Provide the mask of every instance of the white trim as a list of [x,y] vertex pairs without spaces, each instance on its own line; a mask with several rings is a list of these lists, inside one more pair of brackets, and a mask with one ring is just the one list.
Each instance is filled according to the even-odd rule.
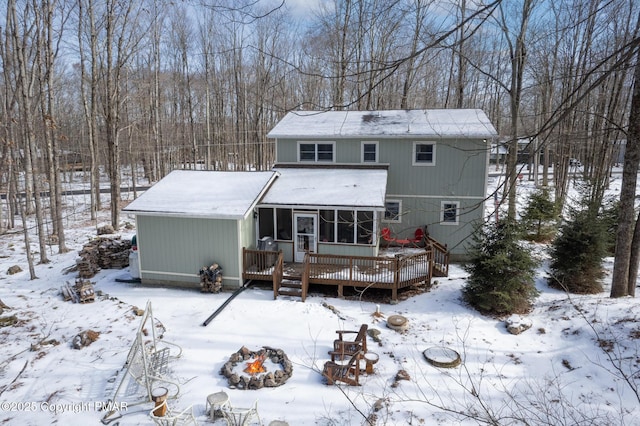
[[[142,276],[143,273],[149,274],[153,274],[165,276],[178,277],[184,277],[199,278],[199,274],[192,274],[164,271],[144,270],[139,271],[141,275],[141,279],[149,280],[153,278],[143,277]],[[223,279],[228,280],[240,280],[241,278],[234,276],[227,275],[223,275]],[[190,285],[194,284],[196,285],[199,283],[192,282],[186,283],[185,281],[184,285]]]
[[[302,164],[317,163],[324,163],[326,164],[335,163],[337,155],[336,150],[336,141],[315,141],[311,140],[309,141],[301,140],[297,140],[296,153],[297,162]],[[315,158],[313,161],[307,160],[302,160],[300,154],[300,144],[314,144],[315,148],[314,152]],[[332,161],[318,160],[318,144],[327,144],[332,146]]]
[[388,197],[399,197],[411,199],[411,198],[420,199],[449,199],[454,198],[457,200],[484,200],[487,198],[484,196],[456,196],[454,197],[450,195],[425,195],[409,194],[411,195],[405,194],[387,194]]
[[[378,163],[379,161],[379,145],[378,141],[374,141],[365,140],[361,141],[361,163]],[[375,157],[374,161],[365,161],[364,157],[365,151],[364,153],[364,148],[365,144],[370,145],[374,145],[375,147]]]
[[[440,218],[440,224],[443,225],[459,225],[459,218],[460,214],[459,209],[460,209],[460,205],[459,201],[441,201]],[[453,222],[444,220],[445,204],[451,205],[455,205],[456,210],[455,211],[456,215],[455,216],[455,221]]]
[[[421,167],[424,166],[436,166],[436,141],[414,141],[412,148],[412,165]],[[432,162],[416,162],[416,145],[431,145],[433,149],[432,150]]]

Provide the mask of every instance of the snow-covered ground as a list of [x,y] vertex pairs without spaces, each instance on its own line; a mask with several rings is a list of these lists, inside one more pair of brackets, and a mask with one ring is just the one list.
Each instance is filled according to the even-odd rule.
[[[133,312],[150,301],[154,315],[164,328],[164,339],[182,346],[183,356],[170,364],[172,378],[180,384],[180,395],[168,404],[177,410],[191,406],[198,423],[208,423],[204,404],[208,394],[225,390],[233,406],[246,408],[257,401],[260,418],[265,425],[274,420],[285,420],[291,425],[388,425],[477,424],[488,420],[498,424],[516,424],[519,417],[531,424],[640,424],[638,392],[640,360],[640,306],[636,298],[609,299],[610,273],[604,278],[605,292],[588,296],[570,296],[546,286],[544,262],[536,283],[541,293],[527,319],[533,327],[518,336],[507,332],[503,319],[482,316],[459,300],[466,274],[460,266],[452,264],[449,277],[436,280],[432,288],[393,305],[379,305],[380,316],[376,316],[377,303],[358,299],[343,300],[315,292],[304,302],[283,297],[275,301],[270,290],[251,287],[238,295],[206,328],[201,323],[232,294],[203,294],[196,290],[147,287],[115,281],[129,276],[127,270],[102,270],[92,280],[100,294],[93,303],[77,304],[63,301],[59,289],[65,281],[75,281],[76,273],[63,274],[65,269],[75,264],[78,250],[97,232],[82,209],[83,200],[67,200],[77,222],[66,233],[71,253],[57,255],[52,247],[51,264],[36,265],[37,280],[29,280],[21,233],[0,236],[0,299],[12,309],[3,311],[1,318],[15,315],[18,323],[0,329],[0,424],[17,425],[70,424],[97,424],[106,414],[98,408],[108,401],[124,372],[123,367],[141,318]],[[368,349],[380,355],[373,374],[360,376],[361,386],[327,386],[320,373],[339,330],[357,330],[363,322],[379,332],[379,343],[369,338]],[[254,351],[264,346],[282,349],[293,363],[293,376],[281,387],[252,390],[230,389],[220,370],[230,356],[244,346]],[[453,369],[438,368],[427,363],[421,352],[433,346],[445,346],[461,353],[463,364]],[[122,407],[119,425],[150,424],[151,403]],[[100,333],[96,341],[80,350],[71,348],[72,339],[85,329]],[[409,319],[409,329],[402,333],[386,327],[385,317],[399,314]],[[525,178],[519,190],[522,197],[533,187]],[[17,264],[25,271],[8,276],[7,268]],[[396,380],[398,371],[405,370],[410,380]],[[544,258],[544,246],[532,248]],[[108,212],[101,212],[103,224],[108,221]],[[499,177],[490,177],[490,186],[495,186]],[[605,266],[610,271],[613,259],[607,259]],[[121,235],[130,239],[135,229]]]

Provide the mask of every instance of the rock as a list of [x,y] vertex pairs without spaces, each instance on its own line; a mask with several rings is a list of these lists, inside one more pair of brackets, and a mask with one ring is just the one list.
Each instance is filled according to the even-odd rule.
[[409,381],[411,380],[409,373],[405,370],[399,370],[397,374],[396,375],[396,381],[404,380]]
[[8,268],[7,273],[8,275],[12,275],[23,271],[22,270],[18,265],[13,265]]
[[381,341],[380,337],[381,331],[377,329],[375,329],[369,328],[367,332],[374,342],[380,343]]
[[505,320],[505,324],[508,332],[514,335],[518,335],[532,327],[532,322],[528,319],[518,315],[513,315]]
[[92,330],[86,330],[75,336],[72,342],[72,347],[75,349],[81,349],[84,347],[88,346],[92,343],[98,339],[100,333]]
[[115,233],[115,230],[112,225],[105,225],[97,228],[97,234],[100,235],[111,234]]
[[373,408],[373,410],[376,412],[380,411],[383,407],[384,407],[385,403],[383,399],[379,399],[374,403]]

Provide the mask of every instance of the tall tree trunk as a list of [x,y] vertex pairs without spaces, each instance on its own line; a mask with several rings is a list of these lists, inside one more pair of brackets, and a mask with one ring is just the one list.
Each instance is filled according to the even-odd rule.
[[58,50],[54,50],[53,35],[53,15],[54,5],[48,0],[42,0],[40,4],[42,15],[41,45],[39,50],[42,56],[41,65],[44,65],[41,81],[47,83],[41,89],[41,95],[42,111],[46,113],[43,119],[45,125],[44,133],[47,150],[49,183],[51,206],[51,215],[54,226],[54,233],[57,237],[59,254],[67,252],[62,209],[62,194],[60,178],[60,156],[56,155],[58,151],[56,139],[56,125],[54,106],[55,93],[54,88],[54,61]]
[[618,227],[616,237],[616,247],[610,297],[620,297],[634,295],[636,283],[640,245],[640,234],[634,229],[636,189],[637,178],[640,160],[640,50],[637,52],[635,66],[633,92],[629,116],[629,126],[625,151],[618,221]]

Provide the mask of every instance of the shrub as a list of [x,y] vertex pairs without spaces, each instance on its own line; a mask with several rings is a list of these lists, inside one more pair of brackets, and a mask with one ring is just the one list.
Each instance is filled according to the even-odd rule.
[[553,243],[551,250],[551,261],[550,265],[551,275],[548,282],[551,287],[561,289],[571,293],[584,294],[600,293],[603,289],[600,280],[603,276],[602,261],[606,253],[608,243],[605,230],[605,223],[587,210],[573,212],[570,219],[561,228],[560,233]]
[[481,312],[488,314],[504,315],[518,313],[525,313],[530,310],[532,302],[538,294],[534,283],[535,272],[538,262],[531,256],[530,252],[520,245],[518,238],[519,234],[514,223],[503,221],[496,224],[489,224],[482,228],[477,229],[474,238],[475,244],[469,252],[469,262],[463,266],[470,276],[466,285],[463,290],[463,297],[468,303]]
[[558,217],[558,207],[551,199],[549,189],[543,188],[531,194],[521,217],[525,237],[533,241],[540,242],[548,241],[552,240],[556,230],[556,221]]

